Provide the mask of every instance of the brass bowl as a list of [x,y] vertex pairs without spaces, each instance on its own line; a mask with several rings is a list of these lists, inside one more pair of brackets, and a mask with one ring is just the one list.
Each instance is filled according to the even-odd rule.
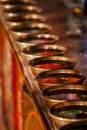
[[59,103],[71,100],[87,100],[87,88],[85,86],[79,85],[56,85],[58,86],[53,86],[43,90],[42,92],[43,98],[45,101],[48,107],[48,108],[52,107],[52,106],[57,104],[58,103]]
[[15,6],[24,5],[35,5],[36,3],[36,1],[34,0],[16,0],[18,1],[14,0],[0,0],[0,4],[3,6],[8,5],[17,5]]
[[39,58],[36,58],[29,61],[29,64],[31,68],[33,73],[35,74],[33,75],[37,75],[42,72],[54,69],[72,69],[76,64],[77,63],[70,58],[65,57],[61,56],[56,56],[58,55],[54,56],[47,56]]
[[14,27],[10,29],[11,31],[11,33],[15,40],[18,39],[23,38],[23,37],[32,35],[40,33],[48,33],[52,28],[50,25],[42,23],[35,23],[27,24],[23,24],[21,23],[19,27],[19,25],[15,25]]
[[24,48],[21,54],[22,54],[23,57],[28,64],[29,60],[36,58],[38,58],[46,56],[59,55],[63,55],[66,50],[66,47],[54,44],[41,44],[37,45],[29,47]]
[[45,44],[49,44],[47,43],[51,44],[55,43],[59,38],[57,38],[59,37],[51,34],[33,34],[35,35],[21,37],[21,38],[16,40],[15,43],[19,49],[19,50],[23,51],[22,50],[27,47],[28,48],[30,48],[32,45],[34,47],[36,45],[41,44],[41,45],[45,43]]
[[57,128],[59,129],[65,125],[69,125],[68,124],[80,121],[87,121],[87,101],[77,100],[73,100],[75,101],[68,101],[60,103],[57,104],[51,107],[48,112],[50,116],[53,120]]
[[80,121],[72,123],[71,123],[60,128],[60,130],[86,130],[87,128],[87,121],[86,120],[84,121]]
[[30,15],[26,14],[21,16],[20,12],[19,14],[18,12],[17,15],[12,14],[10,17],[5,18],[5,21],[6,23],[10,28],[16,25],[19,25],[19,27],[21,23],[26,24],[33,23],[34,21],[34,23],[38,22],[36,23],[41,22],[43,22],[45,19],[45,17],[38,14],[28,14]]
[[12,14],[16,15],[17,13],[21,15],[23,15],[31,13],[40,13],[42,11],[41,8],[40,8],[36,6],[31,6],[33,5],[29,6],[21,6],[19,7],[15,5],[10,5],[12,6],[9,5],[7,6],[5,7],[7,8],[3,7],[2,10],[3,16],[6,17],[10,15],[14,15]]
[[80,86],[85,79],[86,78],[83,73],[79,72],[81,71],[66,69],[54,69],[56,70],[51,70],[43,72],[37,75],[36,78],[37,81],[41,90],[45,89],[53,85],[53,86],[56,85],[62,85],[73,84],[77,85],[75,84],[80,84]]

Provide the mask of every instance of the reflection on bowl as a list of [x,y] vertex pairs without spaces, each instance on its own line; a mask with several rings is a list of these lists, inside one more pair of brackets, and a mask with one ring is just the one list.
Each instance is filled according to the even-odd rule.
[[43,72],[39,74],[38,75],[36,78],[39,84],[41,90],[42,90],[49,87],[53,85],[59,85],[74,84],[82,84],[82,83],[86,77],[83,75],[84,74],[76,70],[61,69],[60,70],[58,69],[54,69],[56,70],[51,70]]
[[46,103],[49,108],[52,107],[52,106],[57,104],[58,103],[59,103],[70,100],[87,100],[87,88],[81,85],[56,85],[58,86],[53,86],[43,90],[42,92],[43,96],[43,98],[46,102]]
[[45,33],[47,34],[36,34],[29,36],[24,36],[19,39],[18,38],[15,42],[19,49],[20,50],[24,50],[22,49],[27,48],[28,51],[32,45],[32,49],[35,45],[41,45],[43,48],[42,44],[45,44],[43,43],[47,44],[50,43],[48,44],[53,44],[54,43],[58,40],[58,36],[53,35],[49,34]]
[[19,39],[24,37],[27,36],[40,33],[47,33],[52,29],[50,25],[42,23],[32,23],[27,25],[25,24],[20,24],[20,27],[19,25],[15,25],[15,27],[11,28],[11,33],[14,38],[15,39]]
[[15,5],[6,5],[8,6],[3,6],[2,10],[4,11],[2,12],[9,13],[23,13],[23,14],[31,12],[34,13],[40,13],[41,12],[41,8],[40,8],[36,6],[31,5],[27,6],[21,5],[20,7]]
[[35,74],[33,75],[36,75],[44,71],[55,69],[71,69],[75,66],[76,62],[75,62],[71,59],[66,57],[60,56],[45,56],[47,57],[43,57],[30,60],[29,64],[31,68],[33,73]]
[[23,49],[22,53],[21,53],[26,62],[30,62],[28,61],[35,58],[38,58],[46,56],[59,55],[63,55],[66,50],[66,47],[58,45],[54,44],[56,45],[52,44],[38,44],[40,45],[36,45],[31,47],[27,47]]
[[7,8],[2,8],[2,12],[4,17],[7,18],[13,15],[13,13],[16,17],[17,14],[23,15],[27,14],[25,15],[29,14],[28,15],[32,13],[35,13],[36,14],[41,12],[41,8],[40,8],[36,6],[21,6],[19,7],[15,5],[10,5],[12,6],[9,5],[7,6],[5,7]]
[[64,126],[64,125],[68,125],[67,124],[76,122],[81,121],[87,121],[87,101],[81,101],[76,100],[72,101],[68,101],[60,103],[57,104],[51,107],[49,111],[49,114],[54,121],[58,129]]
[[21,25],[19,24],[24,23],[25,24],[26,22],[26,24],[36,22],[34,23],[39,22],[43,22],[45,19],[46,18],[38,14],[28,14],[30,15],[26,14],[21,16],[20,12],[19,14],[18,12],[17,15],[12,14],[11,16],[10,14],[10,17],[5,18],[6,22],[5,20],[6,23],[10,28],[16,25]]
[[19,1],[11,0],[1,0],[0,2],[3,7],[6,5],[11,5],[9,6],[14,5],[18,6],[23,5],[23,6],[26,5],[35,5],[36,3],[36,1],[32,0],[17,0]]

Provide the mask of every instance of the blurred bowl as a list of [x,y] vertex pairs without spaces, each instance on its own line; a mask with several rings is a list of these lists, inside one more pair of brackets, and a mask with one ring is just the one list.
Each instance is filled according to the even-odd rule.
[[49,44],[47,43],[51,44],[55,43],[59,38],[57,38],[59,37],[51,34],[33,34],[35,35],[28,36],[24,36],[19,39],[16,40],[15,43],[19,49],[19,50],[23,51],[22,50],[26,48],[30,49],[31,45],[33,48],[34,46],[39,44],[40,45],[41,44],[43,46],[42,44]]
[[39,58],[36,58],[29,61],[29,64],[31,68],[33,73],[35,74],[33,75],[36,75],[42,72],[54,69],[72,69],[76,64],[77,63],[70,58],[65,57],[61,56],[56,56],[58,55],[54,56],[47,56]]
[[73,84],[77,85],[75,84],[80,84],[80,86],[85,79],[86,78],[83,73],[79,72],[81,71],[66,69],[54,69],[56,70],[51,70],[43,72],[37,75],[39,76],[36,76],[36,80],[38,81],[39,86],[41,90],[45,89],[53,85],[62,85]]
[[48,33],[52,28],[50,25],[42,23],[33,23],[29,24],[20,24],[20,27],[19,25],[15,25],[14,27],[10,29],[11,31],[11,33],[15,40],[18,39],[22,38],[29,35],[29,36],[32,35],[40,33]]
[[9,5],[7,6],[5,7],[7,8],[3,7],[2,9],[2,13],[4,17],[6,17],[10,15],[14,15],[12,14],[16,15],[17,13],[21,15],[23,15],[31,13],[40,13],[42,11],[41,8],[40,8],[36,6],[21,6],[19,7],[15,5],[10,5],[12,6]]
[[30,15],[26,14],[21,16],[21,14],[17,13],[19,14],[15,15],[14,14],[9,17],[5,18],[5,21],[6,23],[10,28],[14,26],[19,25],[19,27],[21,23],[25,24],[29,24],[35,22],[33,23],[43,22],[45,19],[46,18],[38,14],[28,14]]
[[24,48],[21,54],[22,54],[23,57],[28,64],[29,60],[36,58],[38,58],[46,56],[59,55],[63,55],[66,50],[66,47],[58,45],[54,44],[56,45],[52,44],[41,44],[37,45],[29,47]]
[[43,98],[44,99],[46,103],[49,108],[52,107],[52,106],[57,104],[58,103],[65,102],[63,101],[76,100],[87,100],[87,88],[85,86],[79,85],[56,85],[58,86],[53,86],[43,90],[42,92]]
[[36,3],[36,1],[34,0],[16,0],[18,1],[14,0],[0,0],[1,7],[2,5],[4,7],[6,5],[14,5],[18,6],[23,5],[35,5]]
[[58,129],[59,129],[65,125],[69,125],[68,124],[80,121],[87,121],[87,101],[81,101],[76,100],[72,101],[68,101],[56,104],[57,105],[52,106],[49,110],[49,114],[54,121],[54,122]]

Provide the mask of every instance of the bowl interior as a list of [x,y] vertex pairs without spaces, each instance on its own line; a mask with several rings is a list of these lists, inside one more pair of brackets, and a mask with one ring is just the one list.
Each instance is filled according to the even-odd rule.
[[57,104],[52,107],[51,108],[50,110],[51,114],[58,118],[71,119],[76,120],[80,119],[78,120],[83,119],[87,119],[87,104],[82,103],[84,104],[77,104],[73,105],[75,104],[70,104],[70,103],[66,105],[65,106],[62,102],[60,107],[59,105],[58,107],[58,104]]
[[[59,39],[56,37],[57,36],[47,34],[43,34],[41,35],[32,35],[30,38],[29,36],[19,39],[19,42],[28,43],[33,43],[40,44],[47,43],[45,44],[49,43],[53,43]],[[29,48],[24,49],[28,51],[29,49],[30,51],[30,48],[28,49]],[[41,44],[42,48],[44,48],[43,46],[42,46]],[[45,47],[45,49],[46,48],[48,47]],[[33,47],[32,46],[32,48],[33,48]]]
[[45,19],[43,16],[36,14],[31,14],[27,15],[29,14],[22,16],[19,14],[16,15],[10,16],[10,17],[6,19],[6,21],[11,23],[12,22],[25,22],[28,21],[29,22],[36,21],[34,22],[39,21],[37,22],[42,21]]
[[41,24],[37,23],[39,24],[33,23],[31,24],[26,25],[24,24],[20,24],[20,26],[18,25],[16,26],[15,24],[15,27],[11,28],[11,31],[16,32],[18,32],[23,33],[21,32],[25,33],[27,32],[38,33],[36,32],[41,31],[45,32],[49,30],[50,28],[51,27],[45,24]]
[[[71,61],[67,58],[66,57],[54,56],[48,56],[46,57],[42,57],[37,59],[34,59],[30,61],[30,65],[34,67],[34,68],[45,69],[54,69],[59,68],[60,69],[65,68],[69,68],[74,66],[75,65],[73,61]],[[43,56],[46,54],[44,53],[43,52],[45,51],[42,50],[42,53],[39,53]],[[49,55],[50,53],[49,52],[45,52]],[[51,54],[52,54],[52,50],[50,50]],[[38,49],[37,51],[39,52]]]
[[56,87],[57,86],[50,87],[44,90],[43,90],[42,94],[44,95],[46,99],[51,100],[74,100],[78,99],[78,100],[82,99],[85,100],[83,99],[87,100],[87,93],[86,88],[85,90],[83,86],[83,88],[81,87],[76,86],[78,85],[74,85],[73,88],[71,84],[71,86],[69,85],[67,86],[63,87],[65,86],[61,87],[63,86],[59,87],[58,86]]
[[3,12],[8,13],[14,13],[12,14],[17,13],[21,13],[19,14],[23,13],[23,14],[32,12],[33,13],[37,13],[41,12],[41,8],[40,8],[36,6],[20,6],[20,7],[15,5],[11,6],[9,5],[7,6],[2,8],[3,10]]
[[[81,83],[81,80],[82,82],[85,78],[84,75],[80,74],[81,73],[76,73],[76,71],[68,70],[61,70],[63,71],[59,70],[59,71],[56,69],[56,70],[44,72],[39,74],[37,77],[38,82],[45,85],[45,84],[50,85],[65,84],[77,84]],[[57,74],[57,70],[58,72]]]

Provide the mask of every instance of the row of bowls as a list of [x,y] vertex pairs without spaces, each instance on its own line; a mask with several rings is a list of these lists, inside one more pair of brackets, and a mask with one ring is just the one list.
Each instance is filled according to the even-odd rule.
[[44,100],[48,108],[48,112],[49,114],[52,118],[57,128],[57,129],[64,130],[78,129],[78,128],[82,130],[83,127],[87,128],[87,123],[86,125],[87,119],[87,91],[86,87],[82,85],[83,82],[85,78],[84,74],[77,70],[73,69],[77,62],[70,58],[66,57],[63,56],[67,48],[63,46],[56,44],[59,38],[58,36],[53,35],[49,33],[52,28],[50,25],[43,23],[45,21],[45,17],[43,17],[40,13],[42,9],[36,6],[36,1],[32,0],[20,0],[16,1],[6,0],[1,0],[0,5],[2,10],[3,16],[5,22],[8,27],[10,35],[12,35],[14,42],[14,43],[17,47],[23,59],[31,68],[33,74],[38,83],[42,93],[42,100]]

